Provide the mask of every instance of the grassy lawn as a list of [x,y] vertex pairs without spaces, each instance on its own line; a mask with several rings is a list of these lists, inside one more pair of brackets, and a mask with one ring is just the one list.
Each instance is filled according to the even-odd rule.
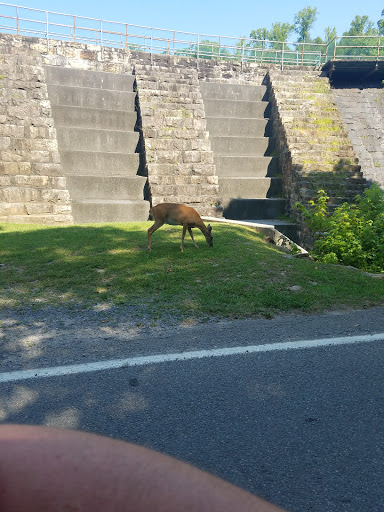
[[[349,307],[361,308],[384,303],[384,279],[374,279],[355,270],[291,257],[274,246],[264,242],[264,237],[249,228],[222,224],[213,224],[214,248],[209,248],[199,230],[193,230],[200,249],[195,249],[187,233],[183,254],[179,249],[181,238],[181,227],[164,226],[152,236],[152,253],[146,251],[147,231],[152,222],[56,227],[0,224],[0,307],[39,307],[46,304],[62,306],[91,307],[99,304],[136,306],[155,319],[169,318],[206,320],[210,318],[242,318],[263,315],[269,317],[279,313],[298,312],[310,312]],[[300,286],[299,291],[289,290],[293,286]]]

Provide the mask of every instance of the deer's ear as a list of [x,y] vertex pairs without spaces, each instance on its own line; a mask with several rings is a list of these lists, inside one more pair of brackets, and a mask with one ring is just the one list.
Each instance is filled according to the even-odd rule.
[[208,224],[207,229],[210,233],[212,229],[212,228],[210,224]]

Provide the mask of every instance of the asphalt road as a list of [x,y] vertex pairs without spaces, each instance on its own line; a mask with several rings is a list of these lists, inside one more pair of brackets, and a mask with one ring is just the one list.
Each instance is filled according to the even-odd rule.
[[255,345],[269,346],[270,351],[207,357],[182,361],[174,360],[57,377],[24,379],[0,383],[0,418],[2,422],[58,426],[85,430],[145,445],[183,460],[224,478],[293,512],[382,512],[384,508],[384,381],[384,338],[374,341],[337,345],[280,350],[273,344],[322,338],[363,336],[372,333],[384,333],[384,309],[313,316],[292,316],[283,318],[200,325],[195,327],[123,329],[124,323],[109,319],[109,327],[102,326],[106,319],[99,318],[100,325],[77,326],[68,321],[62,330],[50,320],[45,326],[43,318],[30,318],[25,322],[15,314],[2,317],[4,360],[1,370],[3,375],[34,368],[53,368],[91,361],[107,361],[111,359]]

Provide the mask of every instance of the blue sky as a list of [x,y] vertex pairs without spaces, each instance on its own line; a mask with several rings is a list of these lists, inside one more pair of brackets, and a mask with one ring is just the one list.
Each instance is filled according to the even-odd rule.
[[[23,0],[15,3],[23,6],[52,11],[127,23],[204,34],[240,37],[249,35],[252,30],[263,27],[270,29],[272,24],[279,21],[293,23],[295,13],[308,6],[316,7],[318,11],[317,19],[311,31],[311,37],[324,37],[324,30],[326,26],[336,27],[338,35],[346,31],[355,15],[367,15],[375,23],[380,19],[384,4],[384,0],[370,0],[366,3],[359,0],[292,0],[256,1],[244,0],[236,2],[227,0],[215,1],[211,0],[196,0],[185,2],[178,0],[145,0],[141,2],[109,2],[98,0],[87,1],[61,0]],[[289,40],[296,40],[297,35],[293,33]]]

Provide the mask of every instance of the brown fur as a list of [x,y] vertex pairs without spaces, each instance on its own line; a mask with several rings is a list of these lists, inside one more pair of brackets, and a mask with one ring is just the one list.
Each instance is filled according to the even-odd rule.
[[183,252],[183,243],[187,228],[195,247],[198,247],[193,237],[192,228],[196,227],[200,229],[204,235],[209,246],[213,246],[213,238],[211,232],[212,229],[210,225],[206,226],[205,225],[197,211],[191,207],[186,206],[174,203],[162,203],[152,207],[152,214],[154,223],[148,230],[148,251],[151,251],[151,235],[164,224],[179,225],[183,226],[182,238],[180,250]]

